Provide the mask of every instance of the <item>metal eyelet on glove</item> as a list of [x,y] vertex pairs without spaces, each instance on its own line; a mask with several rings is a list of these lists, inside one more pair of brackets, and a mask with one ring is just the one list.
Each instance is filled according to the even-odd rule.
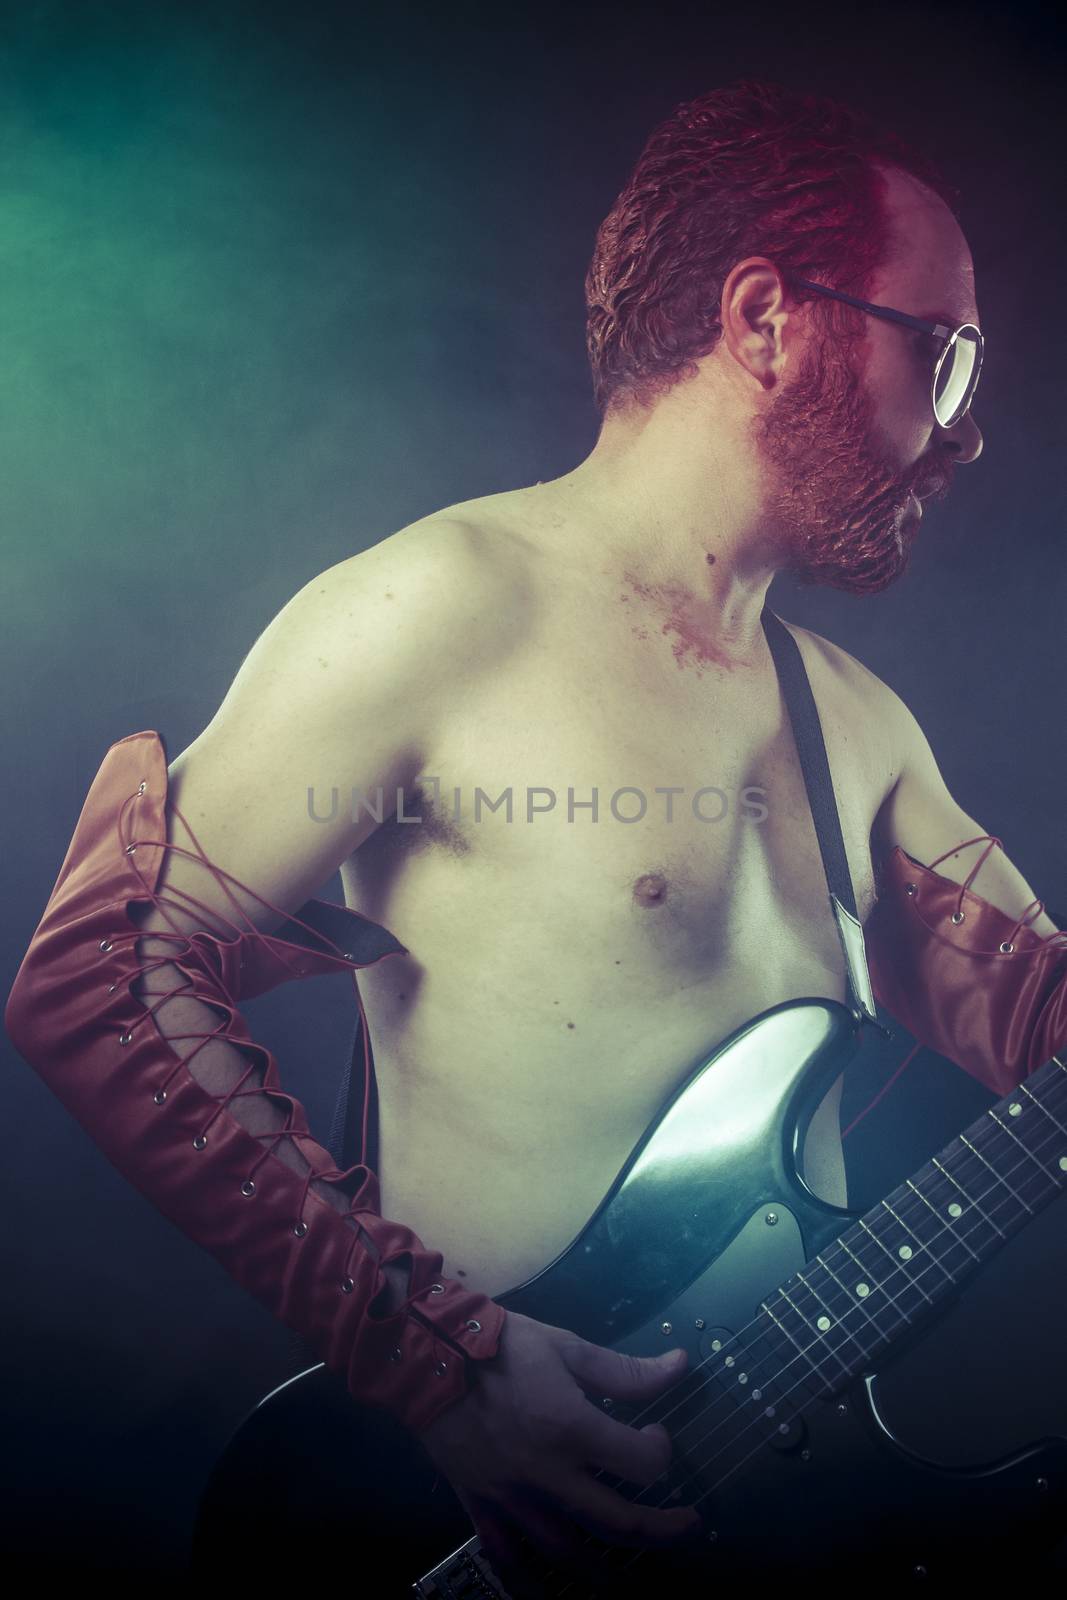
[[1000,943],[999,949],[1001,953],[1009,954],[1014,951],[1014,943],[1007,941]]
[[100,941],[99,948],[102,952],[109,953],[113,948],[113,944],[111,940],[107,939]]
[[962,911],[953,912],[951,919],[953,923],[958,925],[964,921],[964,914]]
[[124,1031],[118,1035],[118,1043],[123,1046],[128,1045],[132,1039],[132,1032],[128,1031]]
[[194,1137],[192,1142],[194,1149],[201,1151],[206,1147],[207,1139],[205,1135],[201,1134]]
[[167,1097],[165,1089],[161,1089],[156,1091],[153,1097],[154,1103],[161,1106],[165,1101]]
[[905,883],[905,891],[909,896],[913,896],[916,892],[916,885],[913,883]]
[[466,1322],[466,1326],[467,1330],[476,1333],[481,1331],[481,1324],[477,1320],[471,1319]]
[[247,1179],[241,1186],[241,1192],[246,1196],[254,1195],[256,1186],[253,1180]]
[[294,1226],[292,1231],[296,1237],[301,1238],[305,1236],[308,1231],[308,1227],[306,1223],[302,1221],[298,1221]]
[[354,1279],[347,1277],[342,1281],[341,1286],[342,1292],[347,1294],[352,1292],[354,1288]]

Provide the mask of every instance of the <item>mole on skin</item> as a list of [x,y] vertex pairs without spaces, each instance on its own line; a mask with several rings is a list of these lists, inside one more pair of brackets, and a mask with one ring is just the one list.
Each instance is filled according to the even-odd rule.
[[667,896],[667,881],[663,875],[654,872],[645,874],[637,879],[633,887],[633,898],[636,903],[644,907],[651,907],[664,903]]

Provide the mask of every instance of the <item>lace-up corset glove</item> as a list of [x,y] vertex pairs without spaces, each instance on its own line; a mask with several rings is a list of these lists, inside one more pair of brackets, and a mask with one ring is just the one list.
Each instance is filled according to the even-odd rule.
[[990,850],[1002,843],[994,836],[982,835],[988,842],[962,886],[934,870],[938,863],[964,846],[957,845],[926,867],[895,846],[879,873],[877,903],[864,929],[869,971],[876,999],[921,1043],[953,1061],[1001,1098],[1067,1046],[1067,932],[1040,937],[1028,925],[1045,907],[1036,900],[1015,920],[969,887]]
[[[377,1176],[361,1164],[341,1172],[310,1134],[302,1105],[281,1089],[275,1057],[251,1039],[235,1003],[291,980],[325,972],[356,971],[404,948],[386,929],[339,906],[310,900],[272,936],[251,928],[223,941],[208,933],[175,936],[171,961],[183,974],[183,988],[223,1015],[215,1034],[238,1046],[250,1066],[225,1096],[208,1093],[187,1065],[211,1035],[184,1036],[195,1048],[180,1056],[131,987],[144,971],[136,951],[142,928],[129,916],[129,907],[167,904],[157,890],[167,839],[168,766],[159,734],[146,730],[112,744],[89,790],[64,862],[6,1003],[5,1025],[17,1049],[120,1172],[276,1317],[305,1338],[331,1371],[343,1375],[353,1399],[387,1410],[418,1433],[467,1391],[478,1365],[498,1350],[505,1313],[494,1301],[441,1276],[442,1259],[406,1227],[381,1217]],[[240,1094],[264,1094],[288,1107],[284,1129],[254,1135],[234,1117],[229,1102]],[[407,1297],[391,1310],[384,1266],[397,1261],[407,1268]],[[336,1183],[350,1203],[344,1214],[310,1188],[314,1179]],[[303,1177],[274,1153],[282,1140],[291,1139],[309,1164]],[[227,875],[200,855],[219,881]],[[262,1083],[246,1083],[262,1067]]]

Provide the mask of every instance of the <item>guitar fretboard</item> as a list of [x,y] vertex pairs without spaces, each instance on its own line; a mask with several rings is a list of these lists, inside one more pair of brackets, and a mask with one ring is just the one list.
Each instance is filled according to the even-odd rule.
[[[777,1347],[781,1362],[783,1396],[798,1386],[832,1395],[862,1372],[872,1370],[878,1355],[941,1305],[972,1273],[1067,1186],[1067,1066],[1055,1057],[987,1112],[764,1301],[758,1317],[735,1342],[745,1351],[759,1351],[759,1364],[766,1374],[770,1348]],[[722,1359],[735,1358],[719,1377],[732,1372],[742,1355],[724,1350]]]

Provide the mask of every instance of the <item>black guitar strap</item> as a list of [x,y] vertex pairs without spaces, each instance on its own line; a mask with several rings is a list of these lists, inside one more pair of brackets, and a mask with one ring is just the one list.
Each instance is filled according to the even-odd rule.
[[[767,606],[761,618],[791,722],[830,894],[830,902],[844,952],[852,1010],[880,1029],[867,966],[863,935],[848,865],[819,716],[799,647],[789,630]],[[336,1104],[327,1147],[343,1171],[362,1161],[376,1171],[378,1151],[378,1101],[369,1031],[361,1009],[356,1023],[349,1059]],[[366,1149],[362,1138],[365,1110],[367,1131]]]
[[876,1006],[868,971],[862,927],[859,918],[819,716],[802,656],[795,639],[775,613],[765,606],[761,618],[789,715],[830,894],[830,901],[844,952],[852,1009],[878,1027]]

